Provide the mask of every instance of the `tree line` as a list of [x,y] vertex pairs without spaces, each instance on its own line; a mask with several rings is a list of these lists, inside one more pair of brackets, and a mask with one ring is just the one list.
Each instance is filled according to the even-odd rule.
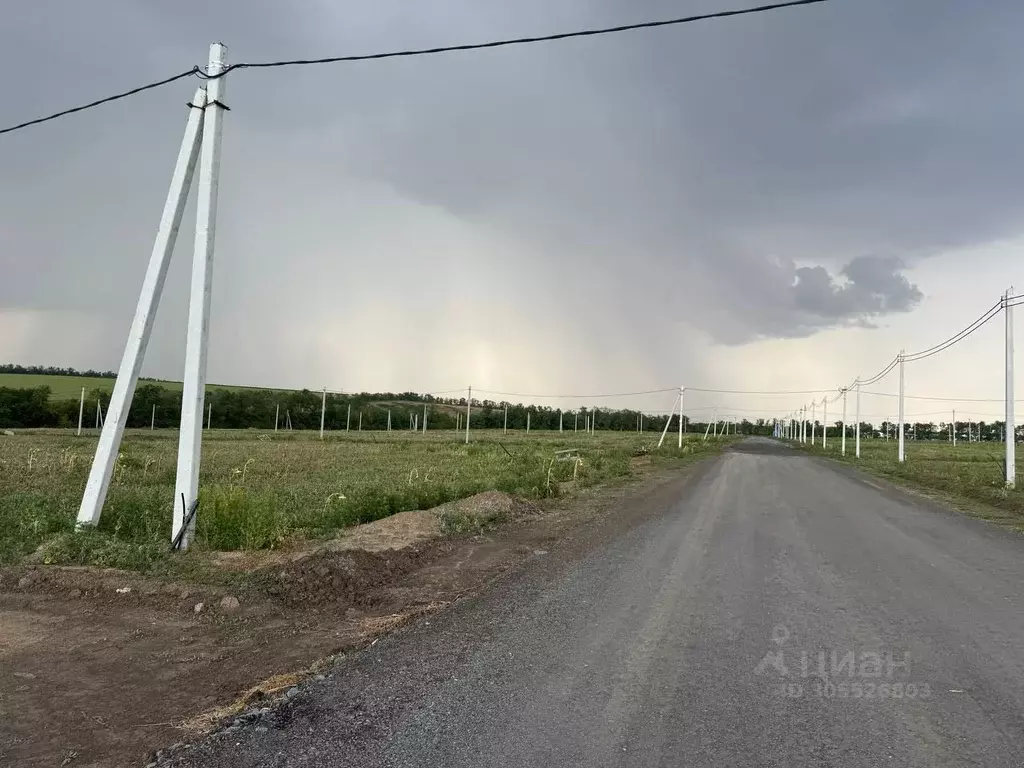
[[[441,398],[412,392],[327,394],[324,418],[326,430],[385,430],[390,412],[392,430],[409,429],[411,419],[422,429],[425,406],[428,430],[455,428],[465,414],[466,398]],[[279,429],[285,429],[288,422],[297,430],[320,429],[322,391],[288,391],[253,388],[209,388],[206,395],[211,428],[274,430],[276,418]],[[565,431],[584,430],[588,419],[594,417],[597,430],[635,431],[639,425],[640,411],[583,406],[573,410],[473,398],[471,428],[500,429],[506,425],[513,430],[536,430],[558,430],[560,423]],[[0,428],[70,428],[78,425],[79,401],[75,399],[52,399],[50,387],[0,388]],[[175,428],[180,425],[181,391],[146,381],[139,384],[129,410],[127,426],[131,428]],[[955,422],[957,438],[987,441],[1003,440],[1004,422]],[[949,422],[915,422],[905,424],[905,438],[911,440],[949,440]],[[98,407],[105,418],[111,394],[97,387],[86,394],[83,425],[88,428],[96,426]],[[770,435],[773,431],[772,419],[743,420],[734,424],[737,432],[744,435]],[[887,421],[876,427],[867,421],[861,424],[861,438],[896,436],[897,425]],[[643,414],[643,432],[661,432],[665,427],[666,415]],[[685,431],[703,434],[710,423],[687,417]],[[9,365],[0,367],[4,372],[41,374],[42,368]],[[843,430],[841,420],[829,425],[829,437],[838,438]],[[846,424],[847,437],[855,437],[856,424]],[[74,369],[51,369],[64,376]],[[821,422],[815,422],[817,436],[821,435]],[[100,378],[94,371],[82,374]]]
[[[408,429],[412,420],[422,429],[425,409],[427,430],[452,429],[465,417],[466,398],[442,398],[410,392],[380,393],[327,394],[323,422],[327,430],[385,430],[390,419],[393,430]],[[216,429],[258,429],[264,431],[286,428],[289,423],[294,430],[320,429],[322,391],[286,391],[252,388],[227,389],[209,388],[205,394],[210,426]],[[593,418],[597,430],[636,431],[641,421],[640,411],[584,406],[573,410],[473,398],[471,424],[474,429],[524,429],[557,431],[561,425],[566,432],[585,429],[588,419]],[[49,386],[30,388],[0,388],[0,428],[71,428],[77,426],[80,402],[76,399],[52,399]],[[181,391],[158,384],[143,382],[136,388],[127,419],[128,428],[178,428],[181,414]],[[111,393],[97,387],[86,393],[83,426],[93,429],[97,423],[97,409],[106,417]],[[760,419],[736,424],[737,432],[748,435],[770,435],[773,423]],[[642,420],[643,432],[660,432],[665,428],[667,416],[644,414]],[[704,433],[709,423],[686,419],[685,431]]]

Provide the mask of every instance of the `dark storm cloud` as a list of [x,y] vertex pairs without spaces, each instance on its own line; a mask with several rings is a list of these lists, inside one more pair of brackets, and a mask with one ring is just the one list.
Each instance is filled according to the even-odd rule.
[[[678,327],[690,326],[723,343],[809,335],[823,328],[876,322],[889,313],[910,311],[923,299],[900,265],[923,285],[930,256],[950,247],[983,243],[1019,233],[1024,193],[1018,133],[1024,105],[1013,97],[1024,54],[1016,39],[1024,9],[1016,0],[835,0],[826,4],[739,19],[529,47],[311,69],[239,71],[229,81],[215,287],[216,328],[265,324],[299,338],[340,318],[313,314],[321,308],[381,310],[370,301],[387,274],[393,306],[372,321],[446,338],[452,323],[429,308],[457,306],[467,296],[500,296],[523,318],[512,327],[563,327],[580,348],[604,352],[610,339],[655,365]],[[509,3],[449,0],[428,5],[240,2],[143,5],[121,1],[102,4],[16,5],[5,18],[0,60],[11,72],[31,60],[18,97],[0,104],[4,124],[201,63],[211,37],[229,43],[231,61],[287,58],[463,42],[679,15],[676,0],[627,5],[609,0]],[[0,139],[0,309],[82,311],[103,319],[111,330],[102,354],[116,356],[138,287],[182,126],[190,83]],[[175,263],[162,313],[180,327],[189,247]],[[213,360],[241,367],[260,352],[255,329]],[[725,1],[693,0],[686,13],[720,9]],[[180,350],[169,342],[163,355],[176,363]]]
[[872,317],[884,314],[911,311],[924,296],[900,271],[904,265],[898,258],[890,256],[860,256],[845,265],[840,272],[846,281],[838,281],[822,266],[796,268],[792,294],[795,308],[821,318],[823,323],[864,323]]

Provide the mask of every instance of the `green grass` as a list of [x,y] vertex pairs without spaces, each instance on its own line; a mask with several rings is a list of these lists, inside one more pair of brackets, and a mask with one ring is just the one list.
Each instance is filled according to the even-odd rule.
[[[321,442],[315,432],[266,433],[218,430],[205,434],[196,543],[200,549],[251,550],[286,547],[293,540],[329,536],[346,527],[407,510],[431,507],[493,488],[537,500],[558,494],[562,483],[573,478],[573,462],[551,462],[555,450],[579,447],[583,459],[574,488],[630,476],[633,456],[644,446],[654,447],[658,435],[615,432],[580,435],[535,432],[530,435],[477,431],[468,447],[455,433],[361,432],[331,434]],[[147,569],[168,557],[177,444],[177,431],[129,431],[122,445],[99,528],[84,535],[74,533],[74,522],[96,444],[96,435],[77,437],[67,430],[36,430],[0,438],[0,562],[13,562],[44,544],[46,561]],[[696,457],[719,448],[690,436],[681,453],[674,445],[653,456],[656,461]],[[462,527],[458,521],[450,521],[453,531]]]
[[[87,393],[97,390],[111,393],[116,380],[109,378],[30,374],[0,373],[0,387],[20,389],[35,388],[46,386],[51,388],[51,399],[56,400],[79,399],[83,386]],[[208,390],[240,391],[265,388],[209,384]],[[163,381],[142,382],[143,383],[153,383],[172,391],[180,391],[182,386],[181,382]]]
[[[992,442],[958,443],[955,449],[949,442],[933,441],[905,441],[905,462],[899,463],[897,459],[897,444],[896,440],[871,439],[861,440],[861,459],[854,457],[854,441],[847,438],[847,456],[841,457],[840,440],[830,438],[827,452],[819,447],[802,446],[809,452],[843,461],[882,478],[950,503],[967,513],[1019,529],[1024,528],[1024,482],[1018,483],[1018,489],[1007,489],[1005,485],[1004,462],[1004,444]],[[1024,481],[1024,464],[1021,460],[1022,451],[1018,450],[1017,477]]]

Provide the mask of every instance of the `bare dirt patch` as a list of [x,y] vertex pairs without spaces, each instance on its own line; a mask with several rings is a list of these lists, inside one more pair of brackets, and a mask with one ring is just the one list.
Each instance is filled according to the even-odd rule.
[[[143,766],[158,748],[195,739],[200,731],[286,693],[292,686],[331,664],[332,657],[363,646],[381,634],[472,594],[529,558],[539,556],[574,531],[585,531],[605,516],[619,526],[629,522],[609,513],[626,488],[587,491],[542,513],[533,505],[505,494],[487,493],[427,511],[403,513],[353,530],[340,539],[295,551],[209,557],[234,582],[168,582],[110,569],[27,566],[0,570],[0,766]],[[443,530],[468,523],[476,527],[474,535],[443,536]],[[507,523],[492,532],[485,524]],[[648,481],[647,488],[672,476]]]

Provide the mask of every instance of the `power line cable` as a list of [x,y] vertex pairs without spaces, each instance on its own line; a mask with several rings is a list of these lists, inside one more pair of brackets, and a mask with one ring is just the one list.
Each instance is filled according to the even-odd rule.
[[464,44],[420,49],[411,49],[369,54],[345,55],[312,59],[281,60],[266,62],[243,62],[228,66],[224,71],[213,76],[199,75],[207,80],[222,77],[236,69],[271,68],[386,59],[495,48],[603,35],[636,30],[673,26],[705,20],[754,14],[791,7],[827,2],[827,0],[791,0],[783,2],[742,9],[728,10],[661,20],[543,35],[490,41],[481,43]]
[[791,395],[809,395],[822,394],[833,391],[831,389],[778,391],[754,391],[717,389],[690,387],[685,387],[685,392],[694,392],[716,394],[759,395],[771,396],[778,395],[782,396]]
[[177,80],[194,75],[206,80],[218,79],[233,71],[241,69],[261,69],[412,57],[446,53],[487,49],[612,34],[636,30],[673,26],[705,20],[727,18],[827,2],[829,0],[791,0],[749,8],[727,10],[683,17],[536,36],[486,41],[488,42],[400,50],[367,54],[345,55],[319,58],[236,63],[213,75],[206,74],[198,66],[167,78],[85,104],[60,111],[53,114],[1,129],[0,135],[50,121],[169,84]]
[[5,128],[0,129],[0,134],[4,134],[47,122],[108,103],[126,98],[150,90],[164,86],[184,78],[199,74],[201,70],[197,66],[188,70],[164,79],[153,82],[110,96],[85,104],[60,111],[44,117],[38,118]]
[[974,322],[958,333],[937,345],[923,351],[903,356],[904,362],[912,362],[926,358],[943,351],[970,336],[997,315],[1002,310],[1002,300],[1000,300]]
[[661,394],[671,392],[678,392],[678,388],[667,388],[662,389],[638,392],[600,394],[532,394],[503,392],[484,390],[475,390],[480,393],[499,396],[544,399],[591,399],[636,396],[656,394]]

